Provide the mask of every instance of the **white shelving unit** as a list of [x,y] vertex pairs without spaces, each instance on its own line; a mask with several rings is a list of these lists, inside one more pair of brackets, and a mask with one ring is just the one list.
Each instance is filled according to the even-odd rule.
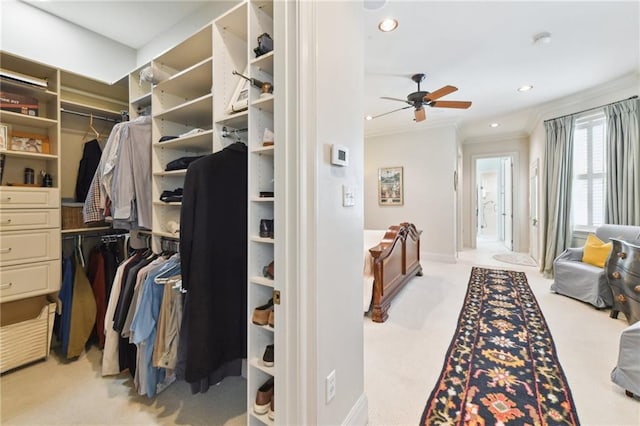
[[[178,238],[170,233],[167,225],[169,221],[180,222],[180,202],[167,203],[160,201],[160,195],[163,191],[183,188],[186,169],[181,170],[165,171],[167,163],[182,157],[206,155],[212,153],[214,149],[212,81],[213,83],[212,26],[209,24],[177,45],[152,60],[151,65],[157,75],[164,78],[151,88],[151,101],[153,122],[152,126],[153,220],[153,249],[159,251],[161,238]],[[179,136],[195,129],[202,129],[199,133],[160,142],[162,136]]]

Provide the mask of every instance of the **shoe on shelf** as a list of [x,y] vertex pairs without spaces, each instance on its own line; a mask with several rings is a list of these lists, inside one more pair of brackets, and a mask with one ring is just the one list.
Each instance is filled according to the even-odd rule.
[[274,279],[274,261],[271,261],[269,264],[263,267],[263,275],[265,278]]
[[264,305],[255,308],[253,312],[252,322],[257,325],[268,325],[270,315],[273,310],[273,299],[269,299],[269,301]]
[[270,367],[274,366],[274,344],[270,344],[265,347],[265,350],[262,359],[264,367],[265,366]]
[[275,408],[274,410],[275,402],[274,404],[275,395],[273,395],[271,399],[271,400],[268,411],[268,418],[273,421],[275,420]]
[[256,394],[256,397],[253,409],[256,414],[263,415],[267,413],[269,409],[274,392],[274,378],[272,377],[260,386]]
[[272,309],[269,314],[268,319],[268,323],[269,327],[274,328],[274,316],[275,318],[274,310]]

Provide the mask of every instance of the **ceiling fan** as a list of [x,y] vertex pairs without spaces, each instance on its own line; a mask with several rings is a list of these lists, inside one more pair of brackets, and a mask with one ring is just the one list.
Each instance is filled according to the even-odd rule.
[[432,92],[425,91],[421,91],[420,84],[425,78],[425,74],[418,73],[411,76],[412,80],[417,83],[418,88],[417,91],[409,94],[406,100],[397,98],[387,97],[381,97],[381,99],[393,100],[408,103],[408,106],[371,117],[376,118],[395,112],[413,107],[415,110],[415,121],[418,122],[424,121],[426,117],[424,106],[440,108],[453,108],[466,109],[470,107],[473,102],[467,101],[439,101],[438,99],[458,90],[456,87],[448,85]]

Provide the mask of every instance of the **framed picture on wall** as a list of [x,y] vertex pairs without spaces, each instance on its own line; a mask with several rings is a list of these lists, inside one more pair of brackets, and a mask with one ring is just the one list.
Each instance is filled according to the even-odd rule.
[[384,206],[402,206],[404,201],[403,196],[403,167],[388,167],[384,168],[379,168],[378,179],[378,193],[379,205]]

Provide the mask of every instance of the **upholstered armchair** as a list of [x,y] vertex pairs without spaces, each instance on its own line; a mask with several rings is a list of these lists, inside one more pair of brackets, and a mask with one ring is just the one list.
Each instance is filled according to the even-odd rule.
[[[578,248],[568,248],[554,260],[554,282],[551,286],[552,291],[590,304],[599,309],[612,306],[613,300],[611,291],[604,268],[582,262],[584,251],[584,247]],[[603,225],[597,228],[595,235],[604,242],[608,242],[610,238],[616,238],[640,245],[640,226],[610,225]]]
[[620,341],[618,361],[616,366],[611,374],[612,381],[623,388],[628,396],[640,396],[640,320],[623,330]]

